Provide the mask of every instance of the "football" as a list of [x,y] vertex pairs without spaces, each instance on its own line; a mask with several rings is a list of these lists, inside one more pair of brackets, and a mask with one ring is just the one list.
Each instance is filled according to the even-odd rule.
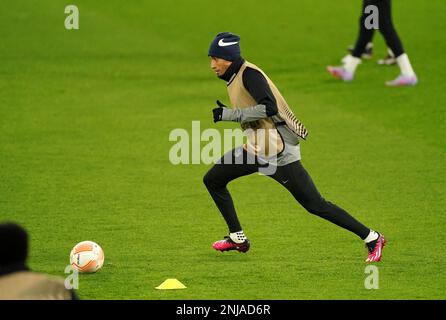
[[104,253],[101,247],[96,243],[92,241],[82,241],[74,246],[70,254],[70,263],[73,269],[77,270],[82,273],[93,273],[98,271],[103,266],[104,260]]

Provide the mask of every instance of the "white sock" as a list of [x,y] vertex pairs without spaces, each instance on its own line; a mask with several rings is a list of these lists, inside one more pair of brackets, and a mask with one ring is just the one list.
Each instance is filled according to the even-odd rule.
[[363,242],[368,243],[377,239],[378,239],[379,235],[379,234],[371,229],[370,230],[369,235],[363,240],[365,241]]
[[232,241],[234,241],[236,243],[243,243],[247,238],[244,234],[243,230],[233,233],[230,233],[229,235]]
[[353,56],[352,55],[348,55],[343,59],[344,65],[344,69],[351,73],[353,76],[355,72],[357,67],[361,62],[361,59]]
[[347,60],[349,55],[344,56],[341,60],[342,64],[345,64]]
[[396,58],[396,59],[401,71],[401,74],[405,76],[415,76],[415,73],[412,67],[407,54],[405,53]]

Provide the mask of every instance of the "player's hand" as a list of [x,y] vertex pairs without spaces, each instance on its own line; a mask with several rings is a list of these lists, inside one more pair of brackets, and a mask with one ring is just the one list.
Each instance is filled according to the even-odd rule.
[[226,109],[228,109],[228,107],[218,100],[216,102],[218,106],[218,107],[213,109],[213,117],[214,123],[224,120],[223,117],[223,111]]

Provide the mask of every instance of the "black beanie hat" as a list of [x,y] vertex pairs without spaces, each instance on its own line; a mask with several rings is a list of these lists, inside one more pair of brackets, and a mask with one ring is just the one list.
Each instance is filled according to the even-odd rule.
[[16,224],[12,223],[0,223],[0,267],[5,266],[16,264],[20,264],[25,263],[28,253],[28,236],[26,230],[20,226]]
[[240,44],[239,46],[240,38],[238,35],[233,34],[229,32],[224,32],[218,34],[212,42],[209,48],[208,56],[216,57],[224,59],[229,61],[233,61],[240,57]]

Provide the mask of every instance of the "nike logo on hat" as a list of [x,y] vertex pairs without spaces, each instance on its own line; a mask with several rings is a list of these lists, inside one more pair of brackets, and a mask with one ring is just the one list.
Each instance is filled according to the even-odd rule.
[[219,46],[222,47],[230,46],[238,43],[238,41],[234,42],[224,42],[223,39],[220,39],[218,43]]

